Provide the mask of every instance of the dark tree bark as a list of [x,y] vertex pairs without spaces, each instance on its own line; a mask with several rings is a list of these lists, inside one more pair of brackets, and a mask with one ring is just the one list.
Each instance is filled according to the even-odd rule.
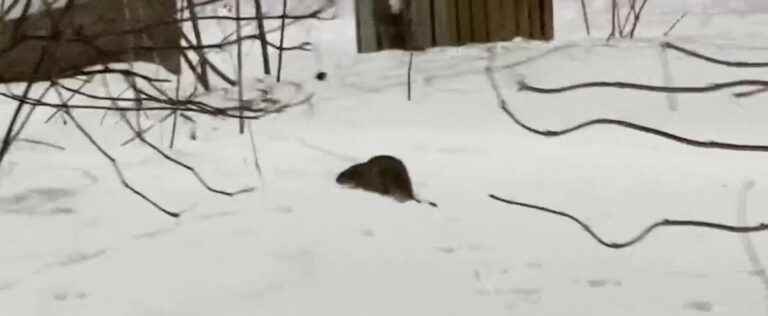
[[[78,2],[68,9],[63,8],[40,12],[9,21],[0,31],[0,82],[27,81],[39,81],[72,76],[85,67],[113,62],[145,61],[151,63],[158,63],[170,72],[176,74],[180,73],[180,50],[166,49],[153,51],[152,47],[171,47],[180,45],[182,31],[178,23],[161,23],[175,20],[177,9],[175,0],[91,0],[84,2]],[[37,74],[33,70],[37,55],[30,53],[46,47],[44,61]],[[141,46],[136,50],[132,45]],[[141,28],[142,31],[129,31]],[[16,23],[22,18],[23,23]],[[159,25],[144,28],[149,25]]]

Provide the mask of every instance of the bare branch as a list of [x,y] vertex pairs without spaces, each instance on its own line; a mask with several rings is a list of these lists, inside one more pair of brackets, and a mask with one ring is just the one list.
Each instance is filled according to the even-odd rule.
[[581,123],[572,127],[560,130],[543,130],[535,128],[525,123],[516,116],[509,107],[501,92],[499,85],[494,75],[491,66],[486,68],[486,73],[497,99],[498,105],[511,120],[516,124],[527,131],[545,137],[557,137],[566,135],[591,126],[604,125],[609,125],[618,126],[643,133],[660,137],[690,146],[702,148],[738,151],[768,152],[768,146],[764,145],[755,145],[696,140],[638,124],[621,120],[600,118]]
[[586,33],[588,37],[591,35],[590,26],[590,24],[587,10],[585,0],[581,0],[581,6],[584,24],[585,25]]
[[634,38],[635,33],[640,21],[640,18],[645,7],[648,2],[648,0],[643,0],[643,1],[639,8],[635,14],[633,23],[629,36],[630,38]]
[[726,66],[730,67],[745,68],[757,68],[768,67],[768,62],[757,62],[735,61],[729,61],[708,56],[690,49],[685,48],[675,44],[668,42],[662,42],[661,45],[664,48],[668,48],[694,58],[706,61],[712,63]]
[[[29,95],[33,82],[27,82],[22,96],[22,100],[19,100],[9,123],[6,129],[6,132],[0,148],[0,166],[6,156],[11,145],[12,145],[13,139],[12,134],[18,120],[21,112],[26,102],[22,101],[24,99]],[[32,72],[36,74],[39,70],[45,57],[45,53],[46,47],[42,47],[39,53],[39,57]]]
[[519,90],[539,93],[544,94],[553,94],[588,88],[610,88],[627,89],[665,93],[704,93],[739,87],[768,87],[768,81],[764,80],[741,80],[724,82],[701,86],[678,86],[674,87],[651,85],[642,84],[627,82],[613,82],[601,81],[580,83],[552,88],[548,88],[533,86],[522,80],[518,82],[519,86]]
[[259,34],[261,35],[260,39],[262,59],[263,61],[263,70],[265,75],[271,75],[271,67],[269,57],[269,52],[267,46],[267,41],[266,34],[263,21],[263,12],[261,4],[261,0],[254,0],[256,15],[257,20],[256,21],[258,29]]
[[688,14],[688,12],[685,12],[679,16],[673,23],[663,34],[664,37],[668,36],[674,29]]
[[414,52],[412,50],[409,55],[409,58],[407,72],[407,100],[410,101],[412,100],[412,72],[414,56]]
[[121,184],[136,195],[152,205],[158,210],[167,215],[176,218],[180,216],[180,213],[170,211],[159,204],[145,194],[134,187],[125,179],[122,169],[115,158],[105,150],[79,122],[68,109],[63,112],[67,115],[84,137],[109,161],[120,180]]
[[38,140],[20,137],[15,140],[15,141],[28,143],[48,147],[62,151],[65,151],[66,149],[65,147],[49,142]]
[[283,53],[284,51],[284,42],[285,36],[286,20],[285,18],[287,10],[287,0],[283,0],[283,18],[281,19],[280,38],[279,48],[278,55],[278,65],[277,78],[277,82],[280,82],[282,78]]
[[678,220],[664,219],[648,226],[635,236],[624,242],[611,242],[601,237],[587,224],[575,216],[563,211],[559,211],[551,208],[512,200],[503,198],[490,194],[490,198],[503,203],[522,207],[535,210],[565,218],[575,223],[585,230],[587,234],[603,246],[613,249],[620,249],[629,247],[634,245],[645,239],[650,233],[659,228],[666,227],[677,227],[700,228],[736,233],[748,233],[768,231],[768,223],[763,223],[752,226],[735,226],[712,222],[691,220]]

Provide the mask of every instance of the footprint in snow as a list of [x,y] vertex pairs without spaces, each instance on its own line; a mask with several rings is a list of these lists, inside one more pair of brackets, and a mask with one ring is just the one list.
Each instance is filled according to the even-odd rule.
[[619,287],[623,284],[620,280],[610,279],[590,279],[592,280],[587,280],[587,285],[592,288],[600,288],[608,286]]
[[360,234],[365,237],[374,237],[375,235],[374,229],[366,228],[361,230]]
[[285,205],[281,205],[274,207],[272,210],[279,213],[286,214],[290,214],[294,212],[294,210],[291,206]]
[[85,292],[81,291],[74,291],[60,290],[56,290],[51,295],[54,300],[62,302],[67,301],[80,300],[84,300],[89,296]]
[[698,312],[712,312],[714,308],[714,304],[708,301],[690,301],[684,305],[685,310],[686,309],[691,310]]
[[526,268],[533,270],[538,270],[543,268],[543,264],[539,262],[532,261],[525,264]]
[[101,249],[90,252],[75,252],[69,255],[61,261],[57,263],[59,266],[64,267],[82,263],[89,261],[102,256],[107,253],[107,249]]
[[42,187],[30,189],[5,197],[0,197],[0,212],[8,214],[28,215],[35,216],[45,216],[66,215],[74,213],[73,209],[67,207],[53,206],[49,205],[74,196],[78,193],[73,189],[50,187]]

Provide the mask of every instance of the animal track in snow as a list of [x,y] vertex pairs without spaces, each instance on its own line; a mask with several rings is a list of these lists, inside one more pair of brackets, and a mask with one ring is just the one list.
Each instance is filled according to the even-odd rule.
[[75,211],[71,208],[58,206],[49,207],[49,205],[77,195],[75,190],[65,188],[47,187],[29,189],[6,197],[0,197],[0,208],[2,213],[11,214],[39,216],[48,216],[72,214]]
[[600,288],[610,286],[616,287],[620,287],[623,283],[619,280],[611,279],[591,279],[586,281],[587,285],[591,288]]
[[714,306],[712,302],[706,301],[695,300],[687,303],[684,306],[685,309],[691,310],[699,312],[712,312],[714,308]]

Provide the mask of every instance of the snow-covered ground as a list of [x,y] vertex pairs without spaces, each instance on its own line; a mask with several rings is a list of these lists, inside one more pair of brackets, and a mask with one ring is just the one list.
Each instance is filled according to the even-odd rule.
[[[50,111],[41,109],[22,136],[66,146],[66,151],[17,142],[0,169],[0,315],[80,316],[259,315],[610,315],[767,315],[768,291],[743,248],[743,236],[711,230],[672,228],[659,230],[635,246],[621,250],[604,249],[576,225],[561,218],[490,200],[489,193],[572,212],[610,240],[625,240],[662,218],[712,221],[736,225],[745,182],[757,183],[747,196],[748,224],[768,222],[768,154],[699,149],[613,127],[595,127],[556,139],[534,136],[513,124],[498,107],[484,70],[494,52],[497,78],[512,109],[530,125],[558,130],[599,116],[627,120],[698,139],[768,145],[766,95],[736,100],[729,91],[677,96],[597,88],[550,96],[517,91],[516,80],[549,87],[590,80],[693,85],[747,78],[768,80],[766,70],[726,68],[667,52],[671,76],[665,78],[659,46],[660,34],[688,7],[650,8],[635,40],[604,41],[605,28],[595,24],[593,39],[585,39],[577,1],[558,1],[558,40],[548,43],[525,41],[435,49],[416,55],[414,101],[405,101],[406,53],[393,51],[354,56],[348,43],[355,41],[347,19],[291,27],[291,43],[310,37],[323,49],[321,58],[300,52],[286,55],[286,78],[303,83],[316,94],[313,104],[252,123],[263,178],[254,169],[250,137],[238,135],[236,121],[201,118],[197,142],[181,136],[171,154],[195,167],[213,186],[230,190],[256,185],[257,191],[229,199],[204,190],[193,176],[138,143],[119,146],[130,134],[112,114],[100,125],[101,112],[76,112],[77,116],[118,159],[129,181],[166,207],[186,213],[177,220],[165,216],[121,186],[110,164],[70,125],[57,120],[43,124]],[[720,11],[693,10],[667,40],[727,59],[768,61],[768,15],[728,7]],[[414,203],[401,204],[383,197],[340,187],[333,180],[345,167],[378,154],[398,155],[408,166],[418,194],[441,205],[437,209]],[[750,234],[762,261],[768,260],[768,234]],[[168,147],[170,123],[149,133],[150,140]],[[257,45],[248,50],[249,77],[259,75]],[[330,72],[327,83],[311,79],[319,68]],[[15,104],[3,100],[0,117],[9,117]],[[757,8],[760,2],[736,1]],[[232,102],[213,95],[216,103]]]

